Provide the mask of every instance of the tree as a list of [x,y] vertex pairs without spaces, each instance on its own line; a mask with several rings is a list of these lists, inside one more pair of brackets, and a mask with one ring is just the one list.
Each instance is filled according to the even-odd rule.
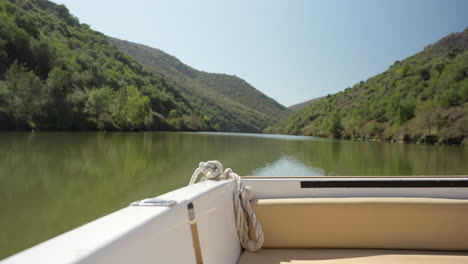
[[27,15],[16,16],[16,21],[17,25],[27,31],[32,37],[36,38],[39,36],[39,32],[37,23],[35,18],[36,17],[30,14],[25,14]]
[[52,46],[47,39],[43,38],[37,42],[33,47],[33,51],[35,58],[35,63],[37,70],[38,74],[43,77],[43,78],[47,76],[50,71],[53,67],[53,65],[55,58],[55,51]]
[[8,58],[8,54],[6,50],[6,42],[7,41],[0,39],[0,68],[2,63],[3,64]]
[[422,127],[427,129],[427,134],[431,136],[432,130],[433,128],[437,128],[438,132],[443,125],[444,120],[441,114],[441,109],[439,105],[435,102],[433,101],[428,101],[418,105],[417,109],[417,115],[421,123]]
[[66,129],[70,128],[72,122],[73,110],[73,105],[70,101],[68,96],[72,90],[71,76],[70,72],[56,67],[49,72],[48,77],[46,81],[46,85],[47,93],[50,99],[47,105],[47,111],[48,115],[47,118],[48,126],[53,127],[59,129]]
[[180,113],[175,109],[172,109],[169,113],[169,115],[171,118],[175,118],[180,117]]
[[2,108],[7,104],[7,99],[9,96],[9,90],[7,88],[6,82],[2,81],[0,81],[0,111],[5,109]]
[[414,99],[408,98],[400,102],[397,114],[397,121],[398,125],[400,125],[404,123],[414,117],[415,107]]
[[448,107],[453,106],[458,104],[460,100],[460,94],[454,88],[450,88],[442,92],[438,98],[439,104],[444,107]]
[[392,125],[397,125],[397,126],[401,125],[410,119],[414,117],[414,113],[415,109],[414,99],[408,98],[402,100],[395,97],[389,102],[386,108],[385,116],[389,120]]
[[459,94],[460,99],[464,102],[468,101],[468,79],[465,81],[460,83]]
[[337,112],[333,112],[327,121],[327,130],[330,135],[336,138],[339,138],[343,129],[341,122],[341,115]]
[[134,129],[140,126],[149,119],[151,111],[149,100],[148,96],[142,96],[138,90],[135,86],[128,86],[127,88],[118,90],[116,94],[114,99],[114,103],[112,111],[112,115],[117,126],[121,128],[128,129]]
[[128,86],[126,92],[128,97],[127,99],[126,110],[129,123],[134,127],[138,126],[142,124],[146,121],[148,117],[151,112],[151,109],[149,103],[149,98],[146,96],[142,96],[138,90],[135,86]]
[[71,78],[72,80],[71,75],[69,71],[64,70],[60,68],[54,68],[53,70],[49,72],[48,77],[46,82],[47,86],[47,89],[50,94],[51,97],[55,100],[59,100],[64,98],[66,94],[70,92],[72,87]]
[[27,34],[25,30],[18,28],[14,28],[12,33],[11,31],[10,35],[11,33],[11,38],[12,44],[15,49],[15,55],[20,61],[21,62],[27,62],[31,65],[33,65],[33,57],[34,57],[31,50],[31,43],[29,35]]
[[4,91],[6,104],[6,111],[19,127],[25,125],[32,128],[35,128],[34,118],[43,114],[44,106],[46,103],[48,98],[46,92],[42,83],[36,75],[32,71],[28,71],[22,66],[15,62],[8,70],[6,73],[5,84],[7,91]]
[[73,26],[77,26],[79,23],[78,19],[73,16],[69,13],[69,10],[64,6],[66,5],[55,5],[54,8],[60,18],[62,18],[68,25]]
[[88,99],[86,103],[85,112],[91,115],[92,120],[95,124],[97,128],[101,130],[106,128],[106,122],[110,123],[112,119],[111,114],[111,110],[112,102],[114,94],[110,87],[104,87],[97,89],[99,88],[92,89],[88,96]]

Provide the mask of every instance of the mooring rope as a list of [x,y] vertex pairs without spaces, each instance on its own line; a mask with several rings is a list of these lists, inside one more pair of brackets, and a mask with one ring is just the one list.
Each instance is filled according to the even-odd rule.
[[[202,181],[210,179],[212,180],[221,179],[234,179],[236,183],[236,188],[234,192],[234,206],[236,218],[236,225],[241,245],[245,249],[252,252],[258,251],[262,246],[264,242],[264,235],[261,226],[256,217],[255,213],[251,207],[250,200],[253,199],[253,191],[250,187],[243,184],[240,176],[235,173],[229,168],[223,172],[223,166],[219,161],[213,160],[215,161],[200,162],[199,166],[195,171],[191,178],[189,185],[194,184],[197,179],[199,174],[203,173]],[[255,233],[256,240],[251,240],[249,236],[249,219]]]

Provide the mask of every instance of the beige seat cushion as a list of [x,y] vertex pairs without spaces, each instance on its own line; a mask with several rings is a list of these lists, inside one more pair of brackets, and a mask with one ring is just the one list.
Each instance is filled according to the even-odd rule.
[[291,263],[304,264],[308,263],[315,264],[407,264],[464,264],[468,263],[468,252],[418,251],[378,250],[350,249],[263,249],[256,253],[253,253],[245,251],[241,256],[238,263],[241,264],[270,264]]
[[455,250],[464,251],[468,250],[468,200],[428,198],[307,198],[301,199],[289,198],[287,199],[262,199],[252,202],[253,208],[263,228],[265,240],[264,248],[366,248],[389,249],[440,250]]

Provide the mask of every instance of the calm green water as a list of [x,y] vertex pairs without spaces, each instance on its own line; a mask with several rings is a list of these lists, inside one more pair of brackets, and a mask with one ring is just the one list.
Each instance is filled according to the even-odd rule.
[[152,132],[130,133],[80,133],[48,132],[34,133],[0,132],[0,227],[0,259],[128,205],[132,201],[155,196],[186,185],[200,161],[217,159],[241,175],[303,176],[310,175],[409,175],[468,174],[468,148],[459,147],[429,146],[365,142],[337,141],[307,137],[255,135],[251,134],[187,133],[166,133]]

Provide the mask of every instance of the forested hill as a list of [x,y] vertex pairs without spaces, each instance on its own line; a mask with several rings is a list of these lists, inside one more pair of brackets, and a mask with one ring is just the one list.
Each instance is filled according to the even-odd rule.
[[339,138],[416,141],[431,143],[437,142],[458,144],[468,140],[468,27],[464,32],[451,34],[432,45],[427,46],[423,51],[402,61],[396,61],[387,71],[359,83],[336,94],[328,96],[283,120],[275,126],[267,128],[264,132],[324,136],[331,136]]
[[304,102],[287,107],[290,111],[295,112],[299,111],[314,103],[318,102],[319,100],[323,98],[324,97],[318,97]]
[[[134,58],[153,72],[162,75],[182,88],[189,100],[203,104],[214,105],[222,109],[224,113],[237,117],[236,122],[242,127],[250,127],[260,131],[267,126],[272,124],[281,117],[285,117],[288,112],[285,107],[275,101],[259,91],[243,80],[235,76],[203,72],[186,65],[176,58],[158,49],[139,44],[108,37],[110,41],[114,44],[121,50]],[[226,123],[221,120],[216,120],[226,126],[233,121]]]
[[[240,104],[230,111],[187,92],[185,88],[161,75],[150,71],[134,59],[121,51],[102,34],[91,29],[88,25],[79,23],[78,19],[69,13],[67,7],[44,0],[0,0],[0,129],[100,130],[210,130],[233,131],[257,131],[272,123],[266,114],[258,115],[258,122],[246,122],[242,119],[247,115]],[[258,110],[252,110],[256,115]]]

